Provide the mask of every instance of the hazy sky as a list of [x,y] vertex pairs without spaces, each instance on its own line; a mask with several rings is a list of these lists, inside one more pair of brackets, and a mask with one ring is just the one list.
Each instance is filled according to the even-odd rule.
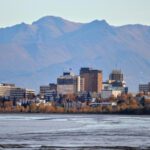
[[138,23],[150,25],[150,0],[0,0],[0,27],[9,26],[22,22],[31,23],[41,17],[49,15],[58,16],[74,21],[81,22],[88,22],[95,19],[99,19],[99,20],[103,19],[107,20],[107,22],[113,25],[133,24]]

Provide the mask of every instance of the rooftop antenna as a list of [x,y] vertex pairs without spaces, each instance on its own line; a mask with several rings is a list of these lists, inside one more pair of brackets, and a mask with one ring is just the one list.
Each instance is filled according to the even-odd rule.
[[116,71],[118,67],[117,64],[116,62],[116,64]]
[[69,71],[68,70],[65,66],[63,69],[63,72]]
[[72,70],[72,68],[69,68],[70,73]]

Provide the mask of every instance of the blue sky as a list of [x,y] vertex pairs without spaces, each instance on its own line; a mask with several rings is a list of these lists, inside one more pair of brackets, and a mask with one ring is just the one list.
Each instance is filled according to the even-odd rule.
[[78,22],[89,22],[95,19],[99,19],[99,20],[103,19],[107,20],[107,22],[113,25],[134,24],[138,23],[143,24],[150,25],[150,0],[0,0],[0,27],[10,26],[19,23],[23,22],[30,23],[44,16],[50,15],[63,17],[63,18]]

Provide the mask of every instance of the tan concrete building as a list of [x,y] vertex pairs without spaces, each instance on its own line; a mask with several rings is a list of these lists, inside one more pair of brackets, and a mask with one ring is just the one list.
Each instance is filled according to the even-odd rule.
[[5,98],[11,100],[18,100],[22,99],[27,98],[28,95],[29,97],[34,94],[35,94],[35,91],[26,89],[24,88],[16,87],[15,84],[9,84],[4,83],[0,84],[0,96],[1,98]]
[[0,84],[0,97],[6,97],[4,98],[10,97],[10,93],[11,89],[15,88],[15,85],[13,84],[9,84],[4,83]]
[[80,75],[82,79],[83,77],[84,81],[84,90],[87,92],[95,92],[100,93],[102,89],[102,71],[100,70],[95,70],[91,68],[81,68],[80,71]]

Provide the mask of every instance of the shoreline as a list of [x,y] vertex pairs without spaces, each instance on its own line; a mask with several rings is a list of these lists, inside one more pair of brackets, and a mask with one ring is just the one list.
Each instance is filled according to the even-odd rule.
[[40,145],[36,145],[20,144],[0,144],[0,148],[6,149],[10,148],[8,149],[12,148],[14,149],[15,148],[20,149],[29,148],[27,149],[31,148],[31,149],[33,148],[39,150],[65,150],[63,149],[68,150],[92,150],[90,149],[95,150],[101,150],[99,149],[104,150],[149,150],[150,148],[150,147],[142,147],[126,146],[56,146]]
[[137,115],[145,116],[143,115],[148,116],[150,115],[150,113],[95,113],[97,112],[89,113],[76,113],[78,112],[74,113],[70,112],[62,113],[56,113],[58,112],[54,113],[50,113],[46,112],[48,113],[44,112],[46,113],[40,112],[0,112],[0,114],[40,114],[45,115],[43,114],[50,115],[120,115],[125,116],[123,115],[135,116],[139,116]]

